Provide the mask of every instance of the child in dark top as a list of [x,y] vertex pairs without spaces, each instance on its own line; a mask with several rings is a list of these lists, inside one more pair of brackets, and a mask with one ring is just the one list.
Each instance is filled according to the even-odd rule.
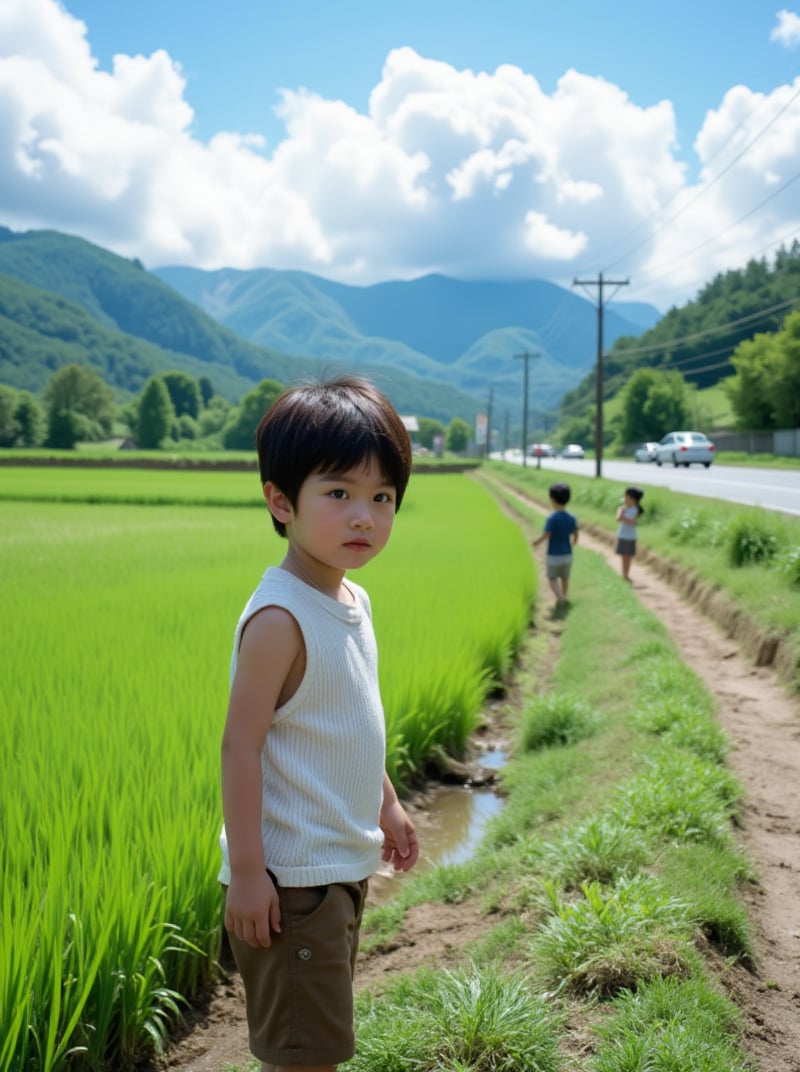
[[549,493],[552,510],[545,523],[543,533],[533,541],[534,548],[545,540],[549,540],[546,557],[546,575],[556,601],[555,605],[557,609],[566,605],[572,561],[572,549],[578,540],[579,528],[577,518],[565,508],[571,497],[571,488],[565,483],[557,483],[550,486]]
[[623,579],[632,584],[629,575],[630,567],[636,552],[637,528],[638,521],[644,510],[641,504],[641,500],[644,496],[644,491],[637,487],[629,487],[625,490],[623,503],[619,507],[616,513],[616,520],[618,524],[616,552],[621,556],[621,570]]

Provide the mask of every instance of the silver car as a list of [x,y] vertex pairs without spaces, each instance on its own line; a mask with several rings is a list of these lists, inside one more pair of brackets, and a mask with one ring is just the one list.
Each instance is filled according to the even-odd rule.
[[659,445],[657,442],[648,441],[639,445],[634,452],[634,456],[637,463],[648,463],[656,461],[657,450]]
[[585,459],[585,452],[583,447],[578,444],[570,443],[565,446],[562,451],[562,459]]
[[703,464],[707,469],[714,460],[715,445],[703,433],[691,431],[670,432],[663,438],[658,445],[655,459],[658,466],[670,462],[676,467],[683,465],[688,468],[692,463]]

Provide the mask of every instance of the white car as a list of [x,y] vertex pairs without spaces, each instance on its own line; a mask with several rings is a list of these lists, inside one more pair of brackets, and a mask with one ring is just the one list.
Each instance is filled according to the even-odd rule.
[[528,450],[528,456],[539,457],[553,458],[557,456],[556,448],[550,444],[546,443],[534,443],[529,445]]
[[671,463],[676,467],[683,465],[688,468],[694,462],[709,468],[714,459],[715,446],[703,433],[691,431],[670,432],[661,440],[656,451],[656,464],[660,466],[665,463]]
[[584,448],[578,444],[571,443],[565,446],[562,451],[562,459],[584,459],[585,455]]
[[648,463],[656,461],[656,455],[659,444],[656,442],[649,441],[639,445],[634,452],[634,456],[637,463]]

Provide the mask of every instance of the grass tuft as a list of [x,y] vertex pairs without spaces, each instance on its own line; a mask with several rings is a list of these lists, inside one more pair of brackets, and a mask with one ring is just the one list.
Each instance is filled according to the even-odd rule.
[[610,883],[620,877],[634,874],[648,857],[650,850],[645,834],[625,824],[618,816],[598,815],[589,818],[566,830],[555,841],[548,843],[543,853],[543,862],[547,874],[557,878],[568,888],[574,888],[587,881]]
[[537,696],[526,709],[522,717],[519,738],[521,750],[528,751],[549,747],[571,745],[582,739],[590,736],[596,731],[598,720],[592,709],[585,701],[566,694],[549,693]]
[[729,528],[727,544],[728,559],[731,566],[735,568],[770,562],[779,550],[779,541],[768,521],[755,512],[735,519]]
[[429,1072],[447,1069],[459,1072],[558,1072],[561,1066],[557,1042],[560,1019],[542,998],[534,994],[523,977],[516,974],[500,976],[493,970],[481,970],[472,966],[457,972],[421,972],[400,982],[382,995],[380,1002],[365,998],[359,1002],[359,1042],[357,1055],[341,1067],[348,1072]]
[[533,953],[547,981],[558,990],[609,998],[625,988],[634,989],[642,982],[660,976],[688,974],[689,968],[689,942],[692,926],[690,907],[686,902],[668,895],[659,882],[651,876],[638,875],[631,878],[622,878],[611,888],[596,882],[584,883],[581,888],[582,898],[567,902],[552,885],[546,887],[554,913],[533,941]]
[[616,1004],[616,1014],[596,1028],[601,1041],[591,1065],[591,1072],[689,1072],[745,1072],[750,1066],[738,1048],[739,1015],[733,1004],[701,978],[657,978],[620,996]]

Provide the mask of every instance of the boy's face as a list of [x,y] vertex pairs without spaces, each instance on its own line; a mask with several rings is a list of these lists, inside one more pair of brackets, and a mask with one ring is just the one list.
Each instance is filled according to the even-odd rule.
[[374,459],[346,472],[310,474],[301,486],[295,507],[288,506],[290,516],[286,524],[290,544],[328,567],[346,571],[366,564],[384,548],[390,536],[395,516],[396,489],[384,477]]

